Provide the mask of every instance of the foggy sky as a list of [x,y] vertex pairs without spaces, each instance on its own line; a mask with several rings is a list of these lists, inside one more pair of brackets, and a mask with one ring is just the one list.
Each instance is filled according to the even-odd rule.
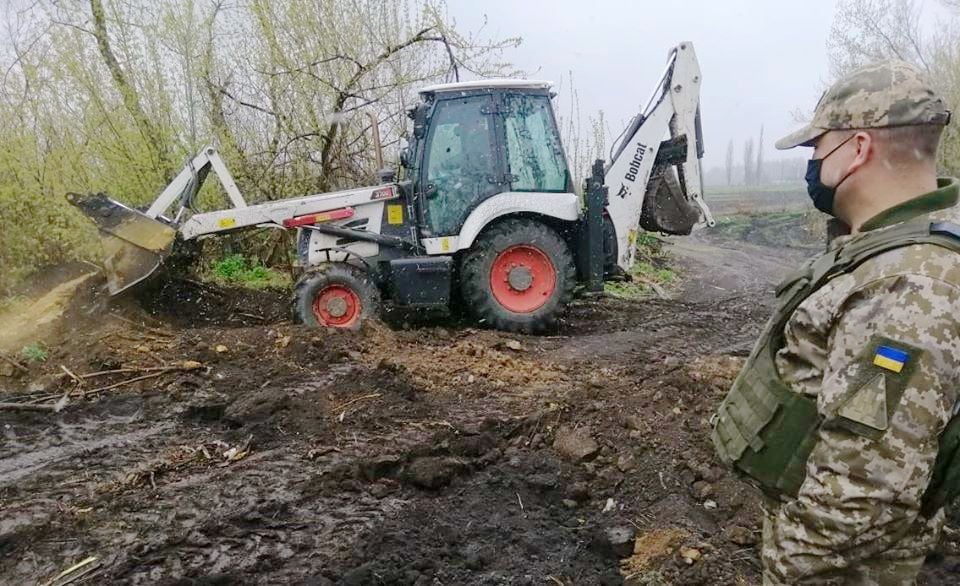
[[[668,50],[683,40],[694,42],[703,76],[701,103],[705,141],[704,168],[723,165],[729,139],[735,140],[735,160],[740,161],[744,139],[757,136],[762,122],[765,126],[765,159],[787,156],[809,156],[810,149],[782,152],[774,151],[772,142],[800,126],[791,113],[798,109],[811,112],[829,77],[826,43],[835,10],[835,0],[810,0],[802,2],[742,0],[448,0],[449,13],[457,22],[458,29],[476,31],[488,19],[484,32],[492,37],[523,37],[522,45],[506,54],[507,59],[534,78],[562,82],[566,88],[571,70],[584,115],[603,109],[614,137],[645,102],[663,69]],[[565,114],[564,103],[557,106]]]

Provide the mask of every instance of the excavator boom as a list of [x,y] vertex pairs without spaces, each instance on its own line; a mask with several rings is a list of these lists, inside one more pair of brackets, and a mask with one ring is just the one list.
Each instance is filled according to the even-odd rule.
[[633,263],[635,238],[639,228],[681,234],[688,233],[696,224],[712,226],[715,222],[703,198],[701,162],[703,143],[700,121],[699,98],[701,74],[692,42],[683,42],[671,50],[665,70],[646,105],[627,127],[612,152],[611,160],[605,172],[609,201],[606,210],[614,226],[618,245],[617,263],[627,271]]

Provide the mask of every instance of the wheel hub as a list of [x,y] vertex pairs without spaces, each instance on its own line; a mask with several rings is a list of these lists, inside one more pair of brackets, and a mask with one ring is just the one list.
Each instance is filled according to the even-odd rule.
[[345,299],[341,297],[332,297],[327,303],[327,311],[332,317],[339,318],[343,317],[347,313],[348,305]]
[[528,290],[531,286],[533,282],[533,274],[529,267],[523,266],[518,266],[511,269],[508,273],[507,280],[510,287],[516,291],[522,292]]
[[360,319],[362,311],[362,302],[356,291],[343,284],[332,284],[325,287],[318,292],[313,302],[313,312],[319,324],[324,327],[343,328],[353,327]]
[[540,248],[532,244],[525,244],[512,245],[499,253],[492,263],[490,275],[490,289],[497,302],[505,309],[517,313],[532,313],[548,303],[557,290],[557,271],[551,258]]

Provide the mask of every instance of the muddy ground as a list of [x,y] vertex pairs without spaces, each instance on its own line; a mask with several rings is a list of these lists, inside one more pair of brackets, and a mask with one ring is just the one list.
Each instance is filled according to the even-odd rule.
[[[0,411],[0,584],[66,583],[145,584],[621,584],[757,584],[758,500],[753,492],[719,467],[709,446],[707,421],[735,374],[767,314],[775,280],[817,246],[798,222],[772,226],[760,217],[757,230],[722,230],[668,243],[683,279],[667,299],[581,298],[557,332],[547,336],[508,335],[447,321],[367,327],[358,333],[316,332],[286,322],[286,294],[232,291],[184,280],[119,303],[104,304],[94,295],[69,311],[59,343],[50,345],[47,361],[0,369],[0,401],[67,402],[61,412]],[[960,566],[952,530],[925,572],[925,584],[954,584]],[[793,234],[784,247],[755,234]],[[85,560],[86,564],[56,583],[57,574]]]

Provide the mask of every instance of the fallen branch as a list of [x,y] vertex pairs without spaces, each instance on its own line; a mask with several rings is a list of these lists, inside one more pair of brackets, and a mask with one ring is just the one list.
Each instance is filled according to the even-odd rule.
[[640,277],[635,275],[634,279],[643,284],[651,288],[657,295],[661,299],[665,300],[669,300],[670,298],[662,287],[654,281]]
[[29,369],[24,365],[18,361],[12,358],[7,356],[3,353],[0,353],[0,359],[1,359],[10,364],[16,368],[24,372],[29,372]]
[[84,381],[64,365],[60,365],[60,367],[66,375],[76,382],[80,387],[84,386]]
[[141,323],[135,321],[116,314],[110,314],[111,317],[124,322],[161,337],[170,338],[175,337],[172,333]]
[[78,579],[94,570],[100,565],[97,557],[91,556],[59,573],[59,574],[48,581],[42,584],[42,586],[64,586]]
[[135,373],[162,372],[194,370],[202,367],[201,363],[194,361],[186,361],[180,364],[164,366],[150,367],[133,367],[114,369],[84,374],[79,377],[84,379],[114,374]]
[[166,370],[128,379],[120,382],[105,386],[80,392],[76,395],[82,397],[89,395],[109,390],[144,380],[155,378],[161,376],[170,370]]
[[351,400],[346,402],[339,406],[334,409],[335,412],[342,411],[347,407],[353,404],[364,400],[381,397],[383,395],[380,393],[371,393],[373,394],[364,395]]
[[266,321],[266,318],[263,316],[250,313],[240,312],[233,312],[234,314],[239,316],[246,317],[260,321]]
[[56,412],[60,410],[56,404],[42,404],[20,403],[0,402],[0,411],[6,410],[11,411],[45,411]]

